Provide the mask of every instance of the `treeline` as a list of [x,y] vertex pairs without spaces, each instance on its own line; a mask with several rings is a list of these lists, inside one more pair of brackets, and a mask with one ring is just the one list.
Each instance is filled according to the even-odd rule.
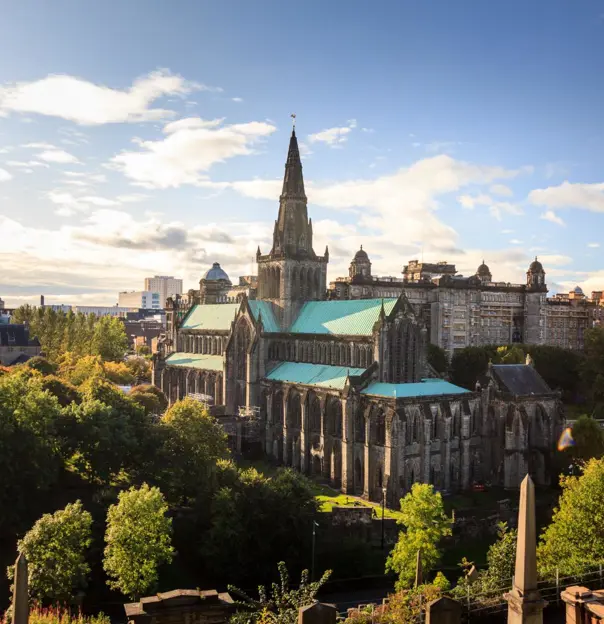
[[535,368],[553,390],[560,390],[564,403],[584,405],[587,411],[601,411],[604,404],[604,328],[597,327],[586,330],[584,337],[585,347],[583,352],[565,349],[556,346],[519,344],[500,346],[467,347],[456,351],[450,361],[445,351],[434,345],[429,345],[428,358],[431,365],[441,374],[448,375],[452,383],[474,391],[476,381],[486,374],[489,362],[496,364],[525,364],[526,356],[530,355]]
[[[42,559],[62,561],[61,551],[53,552],[63,531],[61,522],[85,528],[90,514],[90,532],[77,542],[85,544],[84,560],[74,557],[79,563],[69,590],[71,598],[87,584],[86,601],[97,606],[110,598],[107,582],[129,595],[132,585],[119,585],[119,574],[128,566],[106,560],[108,510],[119,502],[120,493],[148,486],[164,500],[173,531],[170,539],[175,552],[174,560],[161,568],[157,588],[170,589],[180,586],[224,587],[230,581],[247,587],[272,578],[277,561],[286,560],[294,571],[309,565],[312,522],[318,509],[309,480],[290,470],[280,470],[270,479],[252,469],[240,470],[231,461],[226,436],[221,426],[197,403],[187,398],[164,412],[167,402],[162,392],[151,385],[137,386],[127,396],[109,380],[111,363],[89,356],[56,366],[39,359],[0,373],[0,548],[0,568],[15,561],[17,541],[32,531],[42,542]],[[65,584],[56,596],[50,588],[42,588],[37,596],[47,602],[65,598]],[[56,521],[47,516],[40,526],[34,524],[44,514],[58,512]],[[8,584],[5,578],[0,594],[8,598]],[[136,592],[153,591],[155,583]]]
[[44,356],[52,362],[57,362],[64,353],[72,353],[76,356],[95,355],[99,356],[104,360],[121,360],[127,351],[128,342],[123,323],[118,318],[106,316],[100,317],[80,313],[57,311],[49,307],[35,307],[24,305],[17,309],[12,316],[12,323],[28,323],[31,337],[37,337],[40,342]]

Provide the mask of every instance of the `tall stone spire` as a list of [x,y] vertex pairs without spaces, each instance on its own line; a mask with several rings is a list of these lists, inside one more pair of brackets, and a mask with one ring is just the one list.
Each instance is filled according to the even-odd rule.
[[508,624],[543,624],[543,609],[546,603],[541,598],[537,582],[537,566],[536,553],[537,539],[535,509],[535,494],[533,482],[528,474],[521,483],[520,496],[520,503],[518,515],[518,533],[516,554],[515,571],[512,590],[504,596],[508,602]]
[[302,166],[297,138],[294,127],[290,140],[286,163],[278,216],[274,230],[272,254],[295,258],[315,257],[312,247],[312,226],[308,218],[307,205],[307,198],[305,193]]
[[306,200],[303,178],[301,161],[295,129],[293,129],[290,140],[287,158],[285,166],[285,172],[281,198],[288,197]]

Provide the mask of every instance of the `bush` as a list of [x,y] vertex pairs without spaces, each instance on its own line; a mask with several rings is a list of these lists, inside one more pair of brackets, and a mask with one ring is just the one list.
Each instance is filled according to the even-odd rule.
[[[66,609],[57,607],[49,608],[43,608],[39,606],[34,606],[29,613],[29,624],[111,624],[110,618],[102,613],[94,616],[86,616],[79,612],[75,614]],[[10,624],[9,617],[0,617],[0,624]]]
[[57,366],[49,361],[45,358],[40,356],[35,356],[27,361],[25,365],[30,368],[39,372],[43,375],[51,375],[55,374],[57,370]]

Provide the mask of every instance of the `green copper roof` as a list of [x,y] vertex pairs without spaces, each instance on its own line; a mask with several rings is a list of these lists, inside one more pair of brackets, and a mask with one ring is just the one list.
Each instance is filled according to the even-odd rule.
[[433,396],[468,393],[468,390],[439,379],[431,379],[416,383],[406,383],[398,384],[375,382],[371,383],[367,388],[361,391],[362,394],[387,397],[405,398],[420,397],[429,397]]
[[316,334],[355,335],[371,335],[374,325],[379,317],[382,301],[386,314],[390,313],[397,301],[396,297],[383,299],[347,300],[312,302],[305,303],[289,331],[293,333]]
[[256,300],[248,301],[251,310],[256,320],[261,316],[263,327],[265,332],[277,332],[281,331],[274,314],[273,308],[271,302]]
[[181,329],[216,330],[229,330],[236,314],[240,307],[239,303],[230,304],[226,303],[224,304],[211,304],[197,305],[193,306],[181,324]]
[[343,389],[344,387],[347,375],[354,376],[358,376],[365,372],[365,369],[334,366],[306,363],[283,362],[271,371],[265,378],[269,380],[295,383],[305,385],[316,386],[326,388]]
[[223,371],[224,360],[224,356],[220,355],[213,355],[193,353],[177,352],[169,355],[165,360],[166,365],[204,370],[217,371]]

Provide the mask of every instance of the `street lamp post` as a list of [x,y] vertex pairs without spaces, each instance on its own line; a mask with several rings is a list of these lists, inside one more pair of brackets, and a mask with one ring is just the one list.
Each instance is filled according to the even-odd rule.
[[381,546],[382,550],[384,549],[385,541],[385,529],[384,525],[385,509],[386,487],[382,488],[382,512],[381,535]]
[[314,581],[315,563],[315,544],[316,528],[318,524],[313,518],[312,533],[312,544],[311,567],[311,575],[310,579],[312,583]]

